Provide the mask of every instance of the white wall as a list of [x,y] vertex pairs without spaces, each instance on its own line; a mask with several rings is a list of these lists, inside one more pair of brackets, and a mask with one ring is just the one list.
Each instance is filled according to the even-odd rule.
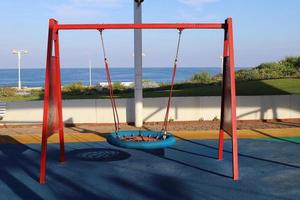
[[[239,120],[277,119],[300,118],[300,95],[276,95],[272,96],[241,96],[237,97],[237,115]],[[63,117],[65,122],[80,123],[113,123],[113,118],[110,101],[109,99],[92,99],[88,100],[69,100],[63,101]],[[220,119],[220,103],[221,99],[218,97],[173,97],[172,106],[170,110],[170,117],[176,121],[184,121],[204,119],[205,120],[211,120],[216,116]],[[43,101],[32,101],[30,102],[7,102],[7,111],[3,119],[0,123],[42,123],[42,111]],[[148,122],[155,121],[163,121],[167,102],[167,98],[146,98],[144,101],[144,109],[143,113],[144,121]],[[134,99],[116,99],[120,120],[120,122],[134,122]]]

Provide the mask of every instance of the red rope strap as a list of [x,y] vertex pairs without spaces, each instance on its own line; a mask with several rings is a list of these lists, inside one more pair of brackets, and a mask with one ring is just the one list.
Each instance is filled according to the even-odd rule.
[[172,77],[172,80],[170,90],[167,106],[164,122],[163,127],[164,132],[166,135],[168,123],[169,113],[171,102],[172,95],[173,91],[175,76],[176,74],[177,64],[175,61],[174,65]]
[[115,130],[117,133],[119,130],[119,118],[116,104],[113,91],[113,87],[110,74],[108,62],[106,55],[104,44],[104,42],[102,32],[104,30],[99,30],[101,38],[102,45],[103,51],[104,59],[106,74],[108,85],[110,97],[111,105],[112,107],[114,120]]
[[171,102],[173,92],[175,77],[176,76],[177,64],[179,50],[181,38],[181,34],[183,30],[184,29],[179,29],[179,33],[177,47],[176,55],[175,57],[173,71],[172,75],[172,79],[171,83],[169,96],[167,106],[166,112],[164,120],[163,127],[164,134],[168,133],[167,132],[168,123],[169,113]]

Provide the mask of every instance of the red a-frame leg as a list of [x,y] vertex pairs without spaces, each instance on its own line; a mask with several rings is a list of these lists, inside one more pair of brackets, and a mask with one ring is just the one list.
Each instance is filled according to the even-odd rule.
[[234,58],[234,51],[233,34],[232,19],[228,18],[225,22],[225,34],[224,41],[223,64],[223,82],[221,106],[221,122],[219,136],[219,144],[218,159],[221,160],[223,159],[223,154],[224,132],[225,132],[231,136],[232,142],[232,162],[233,180],[239,180],[238,159],[238,145],[236,131],[237,126],[236,117],[236,92],[235,81]]
[[[41,154],[40,167],[40,174],[39,181],[41,184],[45,184],[46,170],[46,164],[47,144],[47,140],[49,136],[58,131],[59,132],[60,148],[60,161],[63,162],[64,160],[64,138],[62,112],[61,86],[60,75],[59,45],[58,31],[56,30],[57,21],[50,19],[49,22],[48,43],[47,52],[46,71],[45,80],[44,103],[43,123],[42,136]],[[53,42],[54,44],[54,57],[53,54]]]

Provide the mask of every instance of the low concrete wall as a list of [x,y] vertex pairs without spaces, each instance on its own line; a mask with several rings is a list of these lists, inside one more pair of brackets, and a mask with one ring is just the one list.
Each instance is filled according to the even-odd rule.
[[[300,118],[300,95],[276,95],[272,96],[241,96],[237,97],[237,116],[239,120],[279,119]],[[110,101],[109,99],[93,99],[89,100],[69,100],[63,101],[63,117],[65,122],[74,123],[113,123],[113,118]],[[173,97],[172,106],[170,110],[170,117],[176,121],[202,120],[211,120],[215,117],[220,118],[220,107],[221,97]],[[3,119],[0,123],[42,123],[42,111],[43,101],[33,101],[31,102],[7,102],[7,111]],[[163,121],[167,102],[167,98],[145,98],[143,115],[145,122],[158,121]],[[134,99],[116,99],[120,120],[120,122],[134,122]]]

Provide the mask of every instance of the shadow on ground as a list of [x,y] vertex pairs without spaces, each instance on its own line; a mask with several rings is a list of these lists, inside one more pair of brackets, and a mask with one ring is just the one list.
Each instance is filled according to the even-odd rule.
[[187,140],[181,137],[174,146],[165,150],[145,151],[115,148],[104,142],[76,143],[66,143],[66,163],[58,163],[59,153],[58,144],[48,144],[47,180],[46,185],[38,184],[40,149],[40,145],[24,145],[19,143],[11,138],[6,138],[15,144],[0,144],[0,199],[129,199],[164,199],[168,200],[181,199],[295,199],[300,195],[300,182],[299,178],[300,172],[300,157],[294,152],[299,152],[300,145],[283,140],[279,142],[266,140],[239,140],[240,180],[236,182],[231,179],[231,144],[229,140],[225,141],[224,161],[217,161],[217,140]]
[[69,160],[70,159],[74,159],[86,161],[109,162],[110,161],[118,161],[128,159],[131,155],[128,153],[124,151],[114,149],[106,148],[87,148],[85,149],[79,149],[68,152],[67,156]]

